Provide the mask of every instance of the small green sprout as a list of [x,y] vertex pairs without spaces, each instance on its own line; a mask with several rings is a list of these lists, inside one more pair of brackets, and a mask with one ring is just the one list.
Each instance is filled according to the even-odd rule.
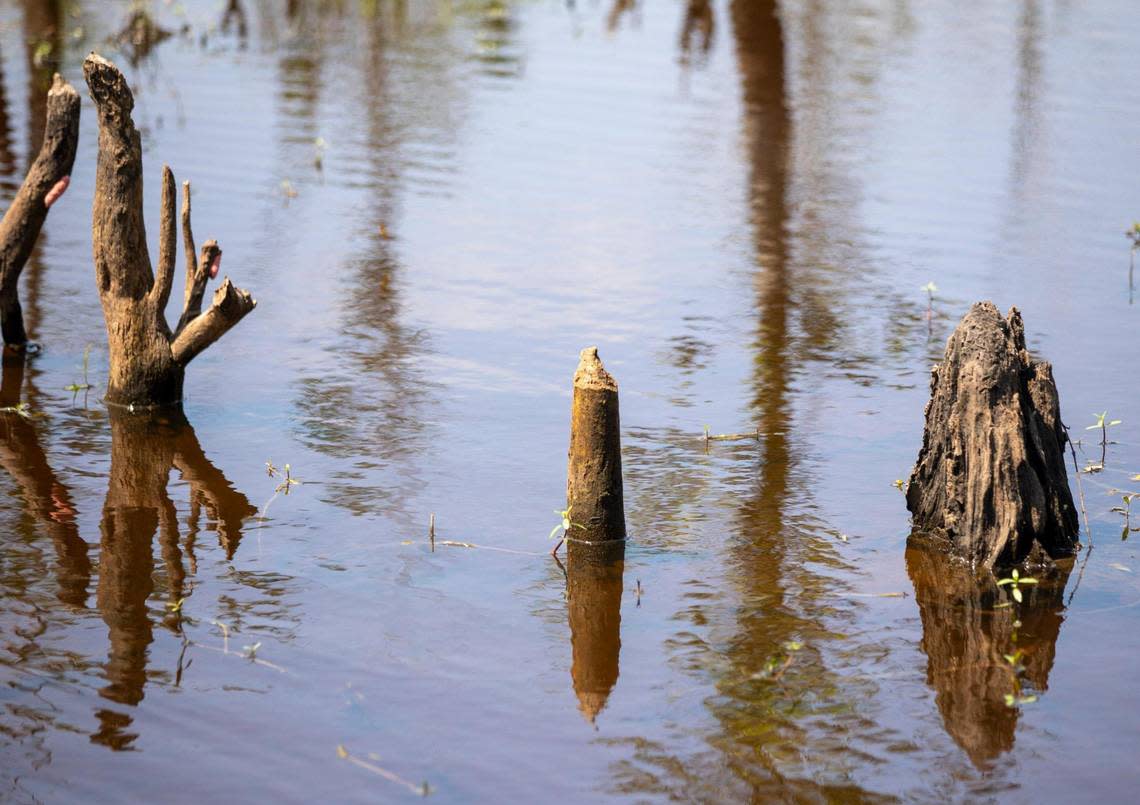
[[1100,461],[1100,466],[1094,470],[1092,464],[1086,471],[1096,471],[1103,468],[1106,456],[1107,438],[1107,428],[1121,424],[1122,420],[1117,419],[1106,422],[1107,415],[1107,411],[1093,414],[1097,421],[1084,429],[1089,430],[1094,430],[1099,429],[1101,432],[1101,441],[1102,453]]
[[1017,693],[1019,694],[1004,694],[1004,701],[1007,707],[1013,708],[1020,705],[1036,702],[1038,697],[1035,695],[1024,695]]
[[1016,568],[1011,571],[1011,576],[1006,578],[1001,579],[997,582],[998,586],[1005,586],[1009,584],[1012,596],[1016,602],[1022,603],[1023,595],[1019,585],[1034,585],[1038,584],[1038,580],[1031,577],[1021,577],[1018,570]]
[[251,645],[247,645],[243,647],[244,655],[247,659],[253,660],[256,659],[256,654],[262,643],[259,641]]
[[1099,429],[1104,430],[1109,426],[1113,426],[1121,424],[1122,420],[1113,420],[1106,423],[1107,411],[1096,414],[1092,414],[1098,419],[1095,423],[1086,427],[1086,430],[1090,430]]
[[895,479],[892,484],[896,488],[901,492],[905,492],[905,483],[903,479]]
[[1121,494],[1122,503],[1126,504],[1122,507],[1118,506],[1111,507],[1110,511],[1124,515],[1124,523],[1121,536],[1121,541],[1126,541],[1132,532],[1140,531],[1140,528],[1132,528],[1130,525],[1130,514],[1131,504],[1135,499],[1140,498],[1140,493],[1132,492]]
[[559,516],[560,520],[550,533],[548,539],[552,539],[561,531],[561,535],[559,541],[551,552],[552,555],[556,555],[558,550],[566,539],[569,532],[572,528],[577,528],[585,530],[585,526],[572,522],[570,515],[571,515],[572,505],[563,510],[554,510],[554,513]]
[[13,413],[22,418],[29,420],[33,419],[35,415],[27,402],[22,402],[16,405],[10,406],[0,407],[0,413]]
[[180,612],[184,602],[186,598],[181,598],[174,602],[168,602],[165,606],[172,614]]
[[65,387],[65,390],[70,391],[74,394],[92,389],[93,385],[89,382],[88,375],[89,356],[92,348],[92,344],[87,344],[84,351],[83,360],[83,383],[73,383]]

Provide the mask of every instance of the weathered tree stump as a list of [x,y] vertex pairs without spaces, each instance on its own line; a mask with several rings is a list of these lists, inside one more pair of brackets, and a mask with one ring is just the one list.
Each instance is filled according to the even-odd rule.
[[582,350],[573,382],[571,429],[568,463],[567,501],[573,525],[565,537],[593,541],[622,540],[626,537],[621,459],[618,389],[616,381],[605,369],[594,346]]
[[18,292],[19,277],[32,251],[51,205],[61,196],[68,186],[77,148],[80,111],[80,98],[75,89],[57,74],[47,97],[47,112],[42,146],[15,198],[0,222],[0,329],[5,345],[23,347],[27,339]]
[[97,110],[100,128],[93,219],[93,247],[97,282],[108,332],[110,371],[106,400],[110,403],[140,407],[173,404],[181,401],[185,367],[195,356],[219,338],[256,306],[254,298],[225,279],[204,314],[201,309],[206,282],[217,275],[222,254],[215,240],[207,241],[197,256],[190,224],[190,183],[183,184],[182,224],[187,274],[184,309],[176,330],[171,333],[164,312],[172,286],[176,255],[176,194],[173,173],[164,165],[157,276],[151,269],[142,210],[142,155],[139,135],[132,121],[133,97],[125,78],[114,64],[93,53],[83,62],[86,80]]
[[931,397],[925,411],[924,440],[906,492],[915,530],[934,532],[949,538],[956,553],[986,568],[1074,554],[1079,528],[1063,458],[1067,437],[1060,418],[1058,395],[1049,363],[1031,359],[1026,348],[1022,318],[1014,307],[1004,321],[992,302],[975,303],[949,339],[944,360],[932,370]]

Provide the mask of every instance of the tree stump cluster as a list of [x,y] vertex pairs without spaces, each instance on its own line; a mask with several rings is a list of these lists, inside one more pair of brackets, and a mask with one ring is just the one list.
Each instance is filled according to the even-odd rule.
[[1078,521],[1068,483],[1064,459],[1067,436],[1060,418],[1059,399],[1049,362],[1033,359],[1026,348],[1022,316],[1014,307],[1004,320],[991,302],[975,303],[950,337],[943,362],[932,369],[930,402],[926,406],[923,444],[907,488],[907,502],[915,529],[947,536],[956,553],[985,568],[1064,557],[1075,553]]
[[[206,311],[202,310],[207,281],[217,276],[222,253],[216,241],[209,239],[197,253],[191,226],[190,182],[184,183],[181,221],[187,273],[182,314],[173,332],[166,321],[165,308],[172,288],[177,250],[176,192],[173,174],[167,166],[163,168],[157,273],[151,268],[142,209],[143,175],[141,141],[130,114],[135,101],[124,75],[109,61],[93,53],[84,62],[85,77],[98,114],[99,138],[93,218],[93,246],[96,281],[107,325],[111,371],[105,401],[135,408],[179,404],[186,365],[255,307],[256,301],[225,278]],[[19,278],[52,204],[66,191],[78,148],[80,100],[75,89],[57,74],[48,95],[43,145],[16,196],[0,222],[0,331],[7,349],[23,350],[28,341],[18,294]]]

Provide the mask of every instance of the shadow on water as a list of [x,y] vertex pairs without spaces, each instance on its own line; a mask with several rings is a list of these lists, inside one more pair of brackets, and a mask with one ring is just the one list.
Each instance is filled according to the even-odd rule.
[[588,545],[571,540],[567,546],[567,604],[572,650],[571,677],[580,712],[592,725],[604,708],[619,677],[621,640],[620,634],[625,544],[624,540],[608,545]]
[[1020,708],[1006,704],[1005,695],[1015,692],[1014,675],[1008,657],[1021,650],[1021,696],[1046,692],[1063,617],[1063,594],[1071,568],[1071,562],[1047,574],[1035,574],[1039,584],[1021,587],[1025,601],[1015,607],[990,572],[975,573],[968,564],[951,558],[924,539],[912,537],[907,544],[906,563],[919,609],[923,634],[921,646],[927,657],[927,683],[935,692],[937,706],[948,734],[979,769],[1013,748]]
[[[138,415],[119,409],[110,410],[112,441],[110,476],[100,525],[101,547],[97,603],[109,633],[110,648],[105,668],[106,683],[99,695],[112,702],[132,706],[142,701],[147,677],[147,652],[153,640],[153,626],[148,601],[155,589],[155,561],[152,543],[157,532],[170,608],[177,612],[182,597],[187,596],[185,559],[194,562],[194,543],[202,513],[217,523],[218,538],[229,559],[240,542],[243,521],[258,511],[247,498],[231,486],[223,474],[206,458],[192,427],[180,411]],[[126,712],[101,708],[97,712],[101,727],[90,740],[117,750],[129,748],[137,735],[127,732],[133,719]],[[190,488],[191,514],[185,539],[180,535],[175,505],[166,491],[171,470],[176,468]],[[178,631],[178,620],[175,616],[170,625]]]

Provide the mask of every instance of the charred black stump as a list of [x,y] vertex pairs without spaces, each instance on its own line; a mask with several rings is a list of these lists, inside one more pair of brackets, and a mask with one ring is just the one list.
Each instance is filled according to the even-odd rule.
[[938,533],[948,538],[955,552],[985,568],[1070,556],[1076,551],[1079,526],[1063,460],[1067,437],[1060,419],[1058,395],[1050,363],[1029,357],[1020,313],[1013,307],[1004,321],[992,302],[974,304],[949,339],[944,360],[932,370],[930,401],[926,408],[923,444],[907,488],[907,503],[916,530]]

